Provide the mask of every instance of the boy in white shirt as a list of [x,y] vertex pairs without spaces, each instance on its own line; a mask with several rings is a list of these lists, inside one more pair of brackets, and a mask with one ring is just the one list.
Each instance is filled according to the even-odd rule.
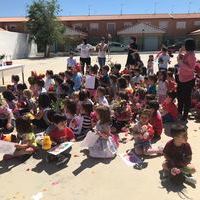
[[159,71],[163,71],[161,70],[167,71],[168,65],[169,63],[170,65],[170,57],[167,52],[167,48],[163,47],[162,50],[162,52],[159,56],[158,61]]

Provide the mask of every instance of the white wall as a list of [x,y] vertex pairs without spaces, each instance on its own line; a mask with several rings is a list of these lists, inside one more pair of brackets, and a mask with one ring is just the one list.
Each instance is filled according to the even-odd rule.
[[30,42],[29,39],[29,35],[27,34],[13,32],[5,31],[0,31],[0,54],[4,54],[7,56],[11,56],[12,59],[15,59],[26,58],[30,56],[36,56],[37,52],[37,46],[34,42]]

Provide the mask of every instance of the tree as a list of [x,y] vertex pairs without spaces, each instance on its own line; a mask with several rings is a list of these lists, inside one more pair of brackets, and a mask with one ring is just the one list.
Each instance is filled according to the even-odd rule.
[[50,46],[54,44],[56,42],[62,42],[64,36],[63,35],[65,28],[64,30],[64,25],[58,20],[57,15],[58,15],[60,11],[60,7],[57,1],[58,0],[34,0],[32,4],[28,6],[28,12],[27,19],[28,17],[27,27],[28,31],[33,39],[34,39],[36,43],[43,47],[44,51],[44,55],[45,57],[49,57],[50,53]]

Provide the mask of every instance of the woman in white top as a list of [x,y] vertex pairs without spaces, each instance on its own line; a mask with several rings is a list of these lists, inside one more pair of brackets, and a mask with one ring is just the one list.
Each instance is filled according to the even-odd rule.
[[83,39],[83,43],[77,46],[77,49],[80,50],[80,62],[82,66],[82,72],[84,75],[84,67],[86,63],[86,72],[91,64],[91,62],[90,51],[95,49],[94,48],[92,45],[88,44],[86,39]]
[[108,50],[108,46],[105,42],[105,38],[103,37],[102,36],[101,41],[98,45],[97,43],[96,49],[98,52],[98,62],[100,66],[101,69],[105,64],[106,60],[106,51]]

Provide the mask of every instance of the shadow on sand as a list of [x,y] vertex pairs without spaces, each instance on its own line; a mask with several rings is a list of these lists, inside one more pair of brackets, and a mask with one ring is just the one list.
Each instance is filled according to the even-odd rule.
[[[177,193],[178,196],[182,199],[186,199],[190,200],[191,199],[187,193],[187,188],[184,183],[184,179],[183,176],[179,176],[175,178],[169,178],[163,179],[162,172],[162,170],[159,171],[160,176],[161,184],[162,187],[160,188],[167,189],[165,190],[169,193],[172,192]],[[191,185],[189,185],[194,188],[196,187]]]
[[49,175],[50,175],[54,174],[67,167],[69,165],[67,165],[71,158],[71,154],[68,154],[68,156],[69,156],[67,161],[60,165],[57,165],[56,162],[52,161],[53,162],[47,162],[47,153],[45,151],[41,150],[39,150],[39,152],[33,156],[35,160],[36,159],[42,160],[33,168],[32,169],[33,172],[40,173],[44,171]]
[[115,157],[110,159],[106,158],[107,159],[93,158],[89,157],[88,155],[88,151],[86,150],[82,150],[81,152],[85,154],[87,157],[86,159],[81,162],[79,167],[72,172],[74,175],[75,176],[79,175],[82,172],[86,169],[91,168],[100,163],[107,164],[109,164],[114,158],[115,160]]
[[20,158],[15,158],[8,160],[1,160],[0,163],[0,174],[6,173],[10,171],[14,168],[21,164],[25,163],[30,157],[29,154],[28,156],[24,156]]

